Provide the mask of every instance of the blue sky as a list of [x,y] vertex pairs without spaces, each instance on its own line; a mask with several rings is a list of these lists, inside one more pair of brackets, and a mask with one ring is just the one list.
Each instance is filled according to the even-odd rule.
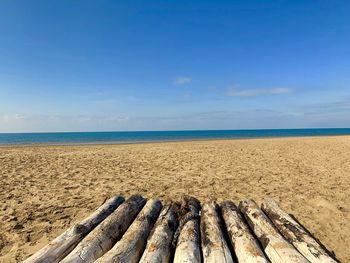
[[66,131],[143,130],[221,129],[290,128],[319,127],[350,127],[350,1],[316,1],[312,0],[268,1],[85,1],[62,0],[58,1],[2,0],[0,4],[0,132]]

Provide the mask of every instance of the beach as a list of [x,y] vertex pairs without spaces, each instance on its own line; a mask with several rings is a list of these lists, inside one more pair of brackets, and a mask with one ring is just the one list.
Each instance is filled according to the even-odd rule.
[[265,197],[270,196],[280,201],[283,208],[294,216],[329,249],[334,251],[338,259],[343,262],[350,262],[350,193],[350,136],[305,137],[172,142],[110,145],[0,146],[0,201],[0,262],[19,262],[38,250],[74,223],[78,222],[91,213],[108,198],[114,195],[120,195],[127,197],[133,194],[140,194],[149,198],[159,198],[165,201],[171,199],[179,200],[183,194],[191,195],[204,201],[208,198],[216,198],[220,201],[231,200],[237,203],[242,199],[251,197],[259,202]]

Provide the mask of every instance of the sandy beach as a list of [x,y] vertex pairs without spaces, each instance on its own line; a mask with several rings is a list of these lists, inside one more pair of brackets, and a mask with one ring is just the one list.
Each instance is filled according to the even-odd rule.
[[350,191],[350,136],[330,137],[288,138],[155,143],[120,145],[43,146],[0,146],[0,182],[1,188],[0,221],[0,262],[18,262],[24,259],[61,233],[73,223],[82,219],[103,203],[106,198],[118,194],[128,197],[136,192],[147,197],[157,197],[163,200],[178,199],[184,194],[192,195],[203,201],[209,197],[216,197],[219,201],[227,199],[237,202],[244,198],[251,197],[260,202],[265,196],[272,196],[281,202],[282,207],[291,213],[344,262],[350,262]]

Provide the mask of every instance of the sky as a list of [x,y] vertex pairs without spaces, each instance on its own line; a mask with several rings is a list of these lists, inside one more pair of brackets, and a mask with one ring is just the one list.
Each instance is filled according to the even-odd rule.
[[152,1],[62,0],[58,1],[2,0],[0,4],[0,132],[105,131],[156,130],[303,128],[334,127],[350,127],[350,1],[305,0],[274,1],[210,1],[202,0]]

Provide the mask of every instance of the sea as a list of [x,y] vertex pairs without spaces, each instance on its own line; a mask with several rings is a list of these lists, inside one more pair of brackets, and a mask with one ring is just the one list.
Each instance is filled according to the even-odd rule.
[[263,138],[284,137],[326,136],[345,135],[350,135],[350,128],[319,128],[317,129],[268,129],[246,130],[189,130],[167,131],[134,131],[100,132],[61,132],[39,133],[0,133],[0,145],[14,145],[53,144],[117,144],[132,143],[155,142],[178,141],[206,140],[221,139]]

